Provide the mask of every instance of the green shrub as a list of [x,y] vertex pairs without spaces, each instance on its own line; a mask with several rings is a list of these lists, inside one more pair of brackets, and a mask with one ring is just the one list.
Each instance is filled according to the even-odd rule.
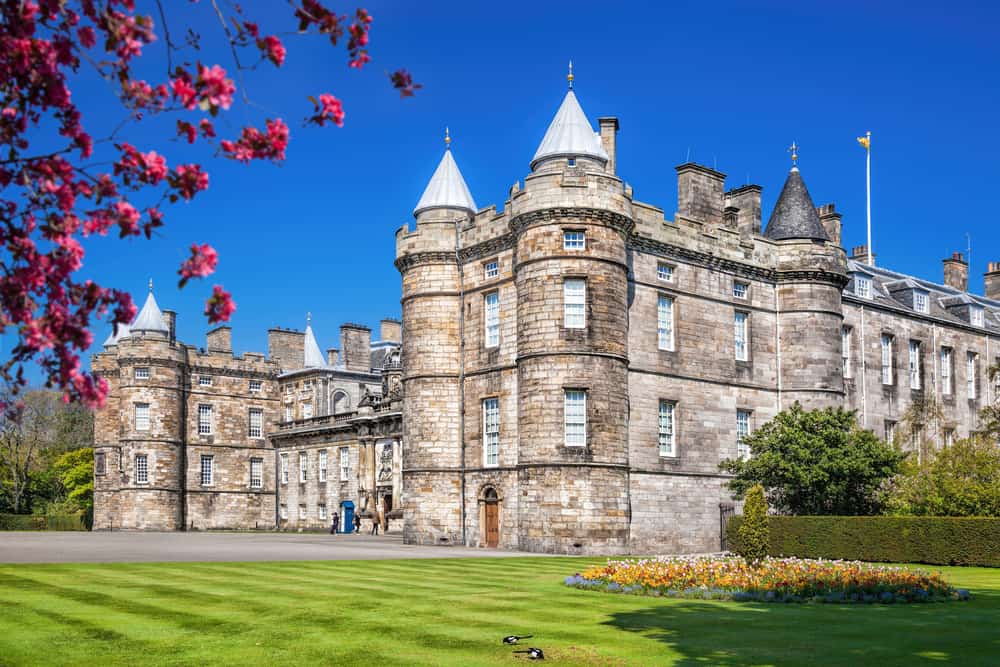
[[[773,556],[788,556],[880,562],[907,562],[946,565],[1000,567],[1000,518],[933,517],[771,516],[769,522],[770,535],[768,553]],[[732,517],[727,527],[727,535],[734,550],[738,553],[741,546],[741,525],[746,517]]]
[[0,531],[43,531],[47,530],[68,531],[79,531],[88,530],[85,513],[81,513],[66,515],[34,515],[0,514]]
[[741,524],[738,529],[738,541],[739,547],[735,551],[750,564],[756,566],[767,556],[769,544],[769,531],[766,502],[763,487],[759,483],[750,488],[746,496]]

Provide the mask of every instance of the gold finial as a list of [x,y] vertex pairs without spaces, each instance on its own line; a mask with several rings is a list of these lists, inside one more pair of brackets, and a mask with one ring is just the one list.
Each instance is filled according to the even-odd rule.
[[572,90],[573,88],[574,75],[573,74],[573,65],[570,59],[569,63],[567,79],[569,89]]
[[797,168],[798,151],[800,147],[796,143],[793,139],[792,145],[786,150],[791,153],[791,157],[793,164],[793,168]]
[[445,138],[444,140],[446,145],[446,149],[450,148],[451,139],[450,136],[449,129],[446,125]]
[[148,285],[149,292],[152,293],[153,291],[153,282],[152,278],[149,278]]

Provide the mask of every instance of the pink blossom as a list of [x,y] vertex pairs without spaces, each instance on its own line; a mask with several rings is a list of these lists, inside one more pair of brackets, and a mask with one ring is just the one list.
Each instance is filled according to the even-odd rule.
[[218,65],[214,65],[210,69],[200,65],[198,82],[201,102],[204,108],[220,107],[224,109],[229,109],[232,102],[232,95],[235,91],[235,86],[231,80],[226,78],[226,71]]
[[227,321],[229,320],[232,314],[236,309],[236,305],[233,301],[230,293],[226,291],[219,285],[214,285],[212,296],[206,302],[205,314],[210,324]]
[[196,164],[181,165],[176,168],[176,176],[171,178],[171,185],[179,191],[180,195],[186,200],[191,200],[197,192],[208,189],[209,179],[208,174],[202,171],[200,166]]
[[194,243],[191,247],[191,256],[182,263],[178,272],[181,276],[178,287],[183,288],[190,278],[202,278],[212,274],[216,268],[218,260],[218,254],[210,245],[206,244],[198,245]]
[[332,95],[324,93],[319,96],[319,102],[315,107],[316,113],[306,121],[322,126],[329,120],[339,127],[343,127],[344,116],[345,116],[341,100]]
[[258,40],[257,45],[265,54],[268,59],[278,67],[282,65],[286,56],[286,50],[282,43],[277,37],[272,35],[266,37],[262,40]]
[[194,109],[197,104],[197,92],[191,84],[190,79],[180,77],[171,80],[170,84],[174,97],[178,99],[185,108],[189,109]]

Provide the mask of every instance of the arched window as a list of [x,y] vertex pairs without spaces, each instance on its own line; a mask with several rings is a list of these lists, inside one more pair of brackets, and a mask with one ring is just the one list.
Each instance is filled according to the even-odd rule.
[[350,396],[344,391],[339,389],[334,391],[332,401],[333,410],[331,411],[335,414],[349,411],[351,407],[350,402]]
[[484,496],[484,500],[487,502],[497,502],[499,499],[496,490],[492,487],[488,487],[485,491]]

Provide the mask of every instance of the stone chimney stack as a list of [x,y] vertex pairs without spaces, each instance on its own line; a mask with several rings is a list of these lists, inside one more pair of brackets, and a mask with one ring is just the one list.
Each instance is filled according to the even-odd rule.
[[174,343],[176,340],[176,311],[168,309],[164,309],[162,312],[163,317],[168,329],[168,338],[169,342]]
[[[853,247],[851,252],[850,259],[868,264],[868,252],[867,245],[859,245]],[[871,260],[873,265],[875,261],[875,256],[873,253]]]
[[339,349],[335,348],[328,348],[326,352],[327,358],[327,362],[328,366],[332,367],[336,367],[339,362]]
[[968,292],[968,265],[962,253],[958,252],[954,252],[951,257],[943,260],[944,281],[946,285],[953,288],[964,292]]
[[619,129],[619,122],[617,117],[600,117],[598,121],[602,146],[608,155],[609,159],[606,167],[606,171],[612,174],[616,174],[616,136]]
[[816,210],[821,222],[831,241],[838,245],[841,245],[842,229],[842,215],[835,210],[835,204],[831,203],[823,205],[817,207]]
[[736,208],[736,226],[742,236],[749,236],[761,233],[761,223],[762,219],[761,206],[761,185],[748,184],[725,193],[725,201],[727,208]]
[[697,222],[713,227],[720,226],[723,222],[724,190],[725,174],[701,165],[689,162],[676,167],[678,175],[678,217]]
[[211,330],[207,334],[207,350],[210,352],[232,353],[231,327],[224,325]]
[[985,296],[990,299],[1000,301],[1000,262],[989,262],[987,271],[984,276],[985,290]]
[[351,371],[370,372],[371,368],[370,346],[371,334],[370,328],[362,325],[348,323],[341,326],[341,348],[345,369]]
[[399,319],[387,318],[380,321],[380,340],[383,342],[388,342],[401,343],[402,324]]
[[304,332],[279,328],[268,329],[268,354],[271,360],[278,363],[283,372],[302,369],[304,365]]

